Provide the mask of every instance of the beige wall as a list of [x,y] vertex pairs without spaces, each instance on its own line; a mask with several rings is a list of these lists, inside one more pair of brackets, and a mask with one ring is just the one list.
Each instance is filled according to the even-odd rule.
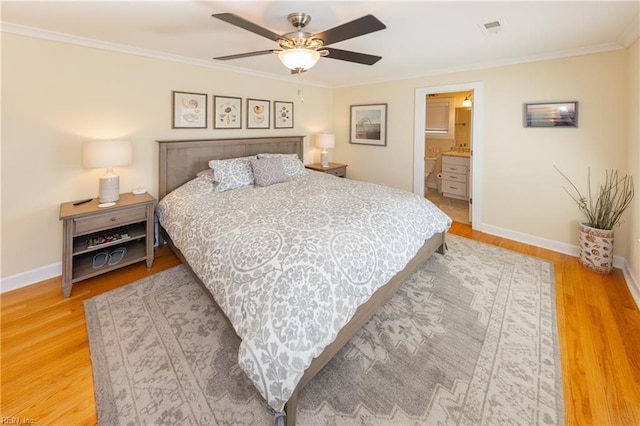
[[[96,196],[99,170],[84,170],[81,165],[81,143],[94,138],[127,137],[134,142],[134,164],[118,169],[123,192],[143,184],[155,195],[157,188],[157,139],[165,139],[304,134],[332,130],[336,135],[336,147],[331,154],[333,160],[349,164],[348,176],[413,191],[414,99],[416,88],[483,82],[484,102],[480,107],[484,110],[482,180],[482,222],[487,225],[574,246],[577,238],[576,224],[584,218],[562,189],[563,181],[553,168],[555,163],[579,185],[584,185],[588,166],[596,178],[608,167],[633,174],[638,187],[640,163],[638,136],[638,43],[628,50],[459,73],[330,90],[308,85],[304,87],[304,104],[298,97],[299,81],[281,81],[231,73],[214,69],[65,44],[3,33],[2,41],[2,278],[60,263],[61,257],[61,224],[58,219],[59,202]],[[172,90],[295,101],[295,130],[211,130],[171,130],[171,94]],[[348,144],[350,104],[388,103],[388,146],[380,147]],[[580,127],[576,129],[527,129],[522,127],[522,104],[528,101],[579,100]],[[622,227],[616,229],[616,255],[628,258],[634,277],[640,277],[640,252],[631,257],[633,241],[640,237],[640,195]],[[305,162],[318,161],[318,153],[305,138]]]
[[[133,141],[134,159],[132,166],[117,168],[123,193],[139,185],[145,186],[153,195],[157,195],[157,139],[171,139],[290,135],[302,135],[331,130],[331,90],[305,85],[303,104],[298,95],[299,79],[292,76],[290,82],[237,74],[213,69],[3,33],[2,44],[2,276],[6,277],[61,262],[62,228],[58,216],[61,202],[97,196],[99,177],[105,170],[85,170],[81,163],[81,145],[86,139],[127,138]],[[213,130],[209,116],[209,130],[171,129],[171,90],[207,93],[211,105],[211,94],[241,97],[248,98],[294,101],[294,130]],[[308,136],[305,140],[306,162],[318,161],[319,153],[310,146]]]
[[[577,240],[577,224],[584,219],[574,203],[562,189],[563,181],[552,166],[557,165],[583,189],[586,184],[587,169],[591,167],[594,181],[603,177],[605,169],[615,168],[622,172],[627,172],[629,147],[627,102],[629,87],[627,59],[630,52],[622,50],[613,52],[552,60],[459,73],[338,89],[334,91],[334,125],[336,133],[335,160],[349,164],[349,175],[354,178],[385,184],[412,191],[413,173],[414,92],[418,88],[477,82],[484,83],[484,105],[474,104],[474,108],[484,108],[483,162],[476,172],[482,173],[482,225],[574,246]],[[388,141],[385,147],[348,144],[349,105],[388,102]],[[523,128],[523,103],[539,101],[568,101],[579,100],[579,128]],[[615,255],[628,257],[629,214],[626,223],[616,230]]]

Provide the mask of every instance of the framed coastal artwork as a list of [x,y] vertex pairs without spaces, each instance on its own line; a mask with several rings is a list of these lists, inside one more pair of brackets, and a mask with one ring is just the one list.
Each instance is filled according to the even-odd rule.
[[524,127],[578,127],[578,101],[572,101],[570,102],[531,103],[524,104]]
[[207,128],[207,94],[173,91],[172,94],[173,98],[172,113],[172,129],[190,129]]
[[293,102],[278,101],[274,101],[274,128],[278,129],[281,128],[294,128],[294,117]]
[[251,99],[247,99],[247,109],[246,107],[247,114],[246,129],[270,129],[270,100]]
[[361,144],[381,146],[386,146],[387,103],[383,104],[357,105],[351,105],[350,126],[350,143],[355,144]]
[[242,98],[237,97],[219,96],[214,95],[213,99],[214,123],[214,129],[241,129],[242,121]]

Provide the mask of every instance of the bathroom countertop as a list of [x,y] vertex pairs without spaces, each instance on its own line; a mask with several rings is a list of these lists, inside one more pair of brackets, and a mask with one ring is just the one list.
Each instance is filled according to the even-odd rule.
[[447,151],[449,152],[445,152],[441,155],[446,155],[460,157],[470,157],[470,152],[468,151],[461,151],[463,152],[456,151]]

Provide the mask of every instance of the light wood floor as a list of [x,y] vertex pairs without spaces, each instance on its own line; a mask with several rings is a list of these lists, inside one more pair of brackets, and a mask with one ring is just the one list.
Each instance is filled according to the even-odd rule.
[[[96,416],[92,374],[83,306],[83,300],[176,265],[180,261],[165,247],[157,249],[153,268],[148,271],[143,263],[126,267],[107,275],[75,284],[70,299],[62,298],[60,277],[1,295],[1,417],[18,417],[23,424],[26,417],[39,425],[80,425],[96,423]],[[567,425],[640,425],[640,315],[625,284],[622,272],[616,269],[610,276],[590,272],[581,267],[575,258],[471,230],[470,226],[455,222],[450,233],[549,260],[555,264],[557,313],[562,366],[566,421]]]

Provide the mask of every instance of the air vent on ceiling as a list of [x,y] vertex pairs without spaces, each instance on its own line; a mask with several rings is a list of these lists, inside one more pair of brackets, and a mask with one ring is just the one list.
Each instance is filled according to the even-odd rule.
[[500,18],[501,19],[486,22],[482,24],[478,24],[481,30],[484,34],[495,34],[503,31],[504,27],[504,19]]

